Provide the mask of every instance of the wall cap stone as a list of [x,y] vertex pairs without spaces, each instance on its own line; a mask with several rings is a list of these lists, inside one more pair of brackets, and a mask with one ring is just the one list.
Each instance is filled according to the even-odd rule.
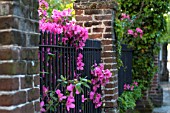
[[118,3],[114,1],[103,1],[89,2],[81,2],[80,0],[78,1],[79,0],[75,1],[74,5],[74,9],[113,9],[117,11],[118,7]]

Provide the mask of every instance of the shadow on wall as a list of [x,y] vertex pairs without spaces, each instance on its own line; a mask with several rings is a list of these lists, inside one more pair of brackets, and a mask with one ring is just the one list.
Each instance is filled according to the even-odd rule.
[[170,42],[167,47],[168,51],[167,60],[168,60],[167,64],[167,68],[169,71],[169,83],[170,81]]

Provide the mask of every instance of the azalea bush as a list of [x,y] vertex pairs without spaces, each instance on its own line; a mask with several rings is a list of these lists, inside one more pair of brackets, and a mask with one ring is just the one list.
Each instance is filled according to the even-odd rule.
[[148,90],[153,79],[153,77],[157,71],[157,69],[155,65],[154,64],[154,55],[157,55],[159,46],[158,46],[160,42],[163,38],[162,38],[167,31],[167,26],[166,19],[164,15],[165,14],[167,14],[170,10],[169,4],[170,0],[157,0],[155,3],[155,0],[122,0],[117,0],[119,7],[118,11],[116,15],[115,24],[115,28],[117,40],[117,47],[118,55],[117,60],[119,67],[124,65],[120,59],[121,55],[121,44],[127,44],[133,51],[132,72],[132,76],[133,80],[138,82],[141,86],[142,87],[137,87],[141,89],[142,90],[137,90],[137,92],[128,91],[124,91],[124,93],[120,96],[119,101],[119,107],[120,109],[125,111],[130,108],[133,108],[135,105],[136,98],[135,100],[133,94],[139,94],[138,96],[142,96],[138,93],[145,90]]
[[118,102],[120,113],[124,113],[128,110],[133,110],[136,105],[136,100],[140,99],[142,96],[141,90],[142,86],[143,85],[138,86],[138,82],[134,82],[130,85],[131,84],[124,84],[124,91],[120,97],[118,97]]
[[[39,11],[38,9],[40,19],[39,22],[39,28],[42,33],[51,33],[55,35],[57,34],[58,35],[62,36],[62,41],[60,37],[54,37],[54,44],[56,44],[56,40],[61,40],[60,44],[64,46],[68,45],[76,48],[76,67],[77,67],[74,71],[74,76],[71,80],[68,74],[68,78],[64,75],[60,75],[60,78],[56,81],[58,81],[58,83],[54,90],[50,90],[49,86],[42,85],[42,89],[43,93],[41,96],[41,100],[40,104],[41,108],[41,112],[47,112],[48,110],[55,111],[58,107],[59,106],[64,106],[65,110],[70,111],[70,109],[74,109],[75,107],[75,96],[77,95],[81,95],[81,102],[83,103],[87,101],[92,101],[95,106],[95,108],[98,108],[102,106],[102,98],[101,100],[102,95],[98,92],[101,86],[105,86],[109,81],[109,79],[112,75],[112,74],[108,69],[104,69],[104,65],[102,64],[96,64],[96,63],[91,67],[91,71],[90,73],[92,77],[92,79],[87,79],[87,77],[81,77],[84,76],[80,73],[85,70],[84,69],[85,64],[83,62],[83,54],[78,50],[83,50],[85,43],[88,38],[88,33],[87,29],[75,24],[75,21],[72,21],[72,17],[71,12],[73,12],[69,9],[66,9],[62,11],[57,10],[53,9],[51,13],[48,12],[49,6],[49,4],[44,0],[39,0]],[[50,53],[50,48],[47,48],[48,56],[55,56],[55,54]],[[85,97],[83,87],[90,89],[86,92],[87,96],[88,97]],[[48,42],[53,43],[51,42],[53,41],[48,39]],[[43,70],[44,71],[40,73],[48,73]],[[66,90],[61,90],[61,86],[64,89]],[[41,61],[45,61],[44,57]],[[49,66],[48,62],[46,66]],[[44,77],[44,74],[42,74],[42,77]],[[42,43],[45,44],[44,40]],[[41,51],[44,52],[44,50]],[[62,56],[61,54],[60,57]]]

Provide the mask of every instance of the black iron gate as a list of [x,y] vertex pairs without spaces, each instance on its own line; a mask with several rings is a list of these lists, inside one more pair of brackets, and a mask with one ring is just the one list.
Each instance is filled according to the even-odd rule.
[[127,45],[122,45],[122,50],[121,59],[123,63],[123,64],[122,68],[121,66],[118,72],[118,90],[119,88],[118,92],[120,96],[121,95],[124,89],[124,84],[131,84],[132,80],[132,49],[128,48]]
[[[73,47],[68,44],[67,45],[63,45],[62,40],[62,35],[56,35],[49,33],[44,32],[46,33],[41,33],[40,40],[39,50],[40,56],[40,94],[42,97],[43,93],[43,85],[51,90],[55,91],[57,89],[55,89],[58,83],[57,79],[60,79],[60,75],[65,75],[65,77],[69,77],[69,79],[73,79],[76,68],[76,57],[78,53],[79,52],[83,54],[83,61],[85,65],[83,71],[76,72],[80,74],[84,77],[86,77],[90,79],[91,77],[90,73],[91,67],[94,63],[100,63],[101,59],[101,43],[100,41],[92,40],[88,40],[86,41],[86,45],[83,50],[78,50],[78,51]],[[85,102],[83,108],[82,106],[81,97],[80,95],[76,95],[75,100],[75,109],[72,109],[69,113],[80,113],[78,112],[85,113],[101,113],[101,108],[95,109],[94,105],[91,101]],[[57,107],[54,113],[67,113],[69,112],[60,104],[58,108]],[[89,89],[85,88],[83,88],[85,93],[85,97],[89,97],[88,92],[89,94]],[[66,90],[61,86],[60,89],[63,93]],[[46,98],[45,100],[45,104],[47,102]],[[52,111],[49,111],[49,113],[53,113]]]

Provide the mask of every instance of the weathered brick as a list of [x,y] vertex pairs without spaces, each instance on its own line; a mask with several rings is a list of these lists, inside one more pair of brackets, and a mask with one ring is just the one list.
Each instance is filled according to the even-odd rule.
[[3,45],[7,45],[16,44],[20,46],[26,46],[26,37],[25,33],[23,33],[15,31],[3,31],[5,32],[0,32],[0,44]]
[[26,60],[38,60],[38,50],[39,52],[38,47],[36,48],[27,47],[23,47],[21,50],[21,59]]
[[118,107],[117,106],[117,102],[103,102],[105,103],[105,107],[108,108]]
[[30,41],[28,45],[28,47],[37,46],[38,48],[39,44],[39,36],[41,35],[37,34],[29,34],[30,40],[29,38]]
[[31,76],[24,76],[26,77],[22,77],[21,80],[21,87],[22,89],[27,88],[32,88],[33,86],[33,77]]
[[93,32],[102,32],[103,33],[104,28],[93,28]]
[[115,83],[106,84],[106,88],[113,88],[117,87],[118,83],[117,82]]
[[0,95],[0,106],[9,106],[21,104],[26,102],[26,92],[24,91],[19,91],[21,92],[17,92],[13,94],[4,94]]
[[27,63],[27,72],[29,75],[34,74],[38,74],[39,72],[39,62],[37,61],[30,61],[28,62]]
[[[107,101],[112,100],[116,100],[118,97],[119,96],[115,94],[116,95],[110,96],[105,96],[104,100]],[[108,94],[112,94],[114,93],[106,93]],[[113,92],[116,93],[118,92]]]
[[38,99],[40,96],[40,89],[38,88],[35,88],[28,90],[28,101],[32,101]]
[[94,17],[96,21],[97,20],[111,20],[112,19],[112,15],[105,15],[101,16],[96,16]]
[[103,22],[98,22],[92,21],[94,22],[85,22],[84,25],[86,27],[90,27],[98,25],[101,25],[102,23]]
[[2,18],[1,16],[0,21],[1,25],[0,23],[0,29],[6,29],[13,28],[18,29],[18,19],[16,19],[13,17],[4,17]]
[[85,10],[75,10],[75,15],[82,15],[84,11]]
[[1,78],[0,81],[0,91],[5,91],[18,90],[19,88],[19,79],[17,78]]
[[11,59],[15,60],[19,59],[19,49],[21,49],[15,46],[10,47],[8,46],[2,46],[0,49],[0,60],[13,60]]
[[104,46],[104,51],[113,51],[113,46]]
[[15,109],[10,110],[2,109],[1,108],[0,113],[22,113],[19,108],[17,108]]
[[92,17],[90,16],[76,16],[76,20],[79,21],[92,21]]
[[36,86],[40,85],[40,76],[38,75],[36,76],[34,76],[34,85],[36,88]]
[[85,11],[85,15],[100,14],[102,14],[102,10],[94,9],[88,9],[86,10]]
[[83,22],[76,22],[77,25],[84,26]]
[[40,102],[35,102],[34,105],[36,113],[37,112],[41,111],[40,110]]
[[102,34],[91,34],[93,35],[89,35],[90,40],[91,39],[102,38]]
[[112,22],[110,21],[105,21],[103,22],[105,26],[112,26]]
[[103,10],[104,14],[112,14],[113,10],[111,9],[107,9]]
[[105,32],[112,32],[112,28],[106,28]]
[[34,107],[32,102],[30,103],[29,103],[21,107],[20,110],[24,113],[36,113],[34,111]]
[[112,40],[112,34],[103,34],[103,38],[111,38]]
[[0,70],[1,68],[0,74],[5,75],[9,75],[22,74],[26,74],[26,62],[20,61],[18,62],[12,62],[0,63]]
[[88,33],[91,33],[93,31],[90,29],[88,29]]
[[101,56],[104,57],[114,57],[116,54],[117,53],[111,52],[103,52]]
[[106,45],[113,44],[113,40],[101,40],[102,45]]
[[[104,93],[107,94],[114,94],[115,93],[114,90],[104,90]],[[116,93],[117,93],[117,92],[116,91]]]

